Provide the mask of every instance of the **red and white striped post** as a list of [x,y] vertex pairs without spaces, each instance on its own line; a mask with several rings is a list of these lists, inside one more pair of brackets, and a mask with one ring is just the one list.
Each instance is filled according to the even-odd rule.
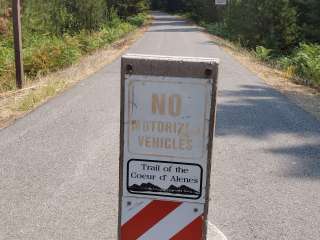
[[209,203],[212,147],[212,142],[215,123],[216,98],[218,71],[218,63],[217,59],[134,55],[126,55],[122,59],[121,104],[120,168],[119,215],[118,240],[206,240],[206,225]]

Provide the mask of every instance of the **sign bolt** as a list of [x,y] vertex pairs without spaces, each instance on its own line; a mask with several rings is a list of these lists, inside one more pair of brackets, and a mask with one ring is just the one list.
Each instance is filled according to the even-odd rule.
[[133,72],[133,66],[130,64],[129,63],[126,67],[126,71],[128,74],[132,74]]
[[127,203],[127,206],[131,206],[132,204],[129,200]]
[[205,75],[209,77],[210,76],[212,75],[212,70],[208,68],[208,69],[205,70]]
[[198,208],[194,208],[194,212],[197,213],[199,211]]

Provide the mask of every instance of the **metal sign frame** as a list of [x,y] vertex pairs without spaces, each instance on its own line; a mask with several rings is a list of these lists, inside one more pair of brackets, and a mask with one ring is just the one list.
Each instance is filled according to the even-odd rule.
[[121,239],[121,226],[122,202],[124,189],[123,188],[124,175],[128,173],[124,173],[124,155],[125,133],[125,111],[126,89],[125,89],[127,77],[135,75],[142,76],[180,77],[185,78],[194,78],[209,79],[212,84],[211,101],[209,125],[208,141],[207,152],[207,166],[206,177],[205,199],[204,208],[204,220],[203,239],[206,239],[207,229],[207,221],[209,204],[210,190],[210,181],[212,161],[212,144],[215,127],[217,90],[218,72],[219,60],[210,58],[175,57],[142,55],[136,54],[129,54],[122,57],[121,64],[121,108],[120,112],[121,116],[120,125],[120,153],[119,176],[119,202],[118,225],[118,239]]

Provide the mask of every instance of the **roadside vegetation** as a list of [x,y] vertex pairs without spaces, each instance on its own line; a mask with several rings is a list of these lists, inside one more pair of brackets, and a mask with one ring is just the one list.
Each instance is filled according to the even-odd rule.
[[[22,4],[23,57],[26,77],[29,83],[33,81],[38,77],[71,65],[77,62],[82,56],[90,54],[98,49],[103,48],[118,40],[142,25],[145,21],[147,17],[146,11],[149,7],[147,0],[123,0],[119,1],[109,0],[97,0],[93,1],[81,0],[24,0]],[[15,81],[14,58],[10,0],[0,0],[0,93],[15,90]],[[53,90],[48,89],[48,94],[51,95]]]
[[228,6],[215,6],[214,1],[210,0],[152,0],[152,7],[155,9],[160,9],[181,14],[191,19],[200,25],[206,28],[209,33],[216,35],[229,40],[241,48],[245,48],[249,52],[258,59],[264,62],[287,72],[294,78],[300,80],[304,83],[319,88],[320,82],[320,0],[229,0]]

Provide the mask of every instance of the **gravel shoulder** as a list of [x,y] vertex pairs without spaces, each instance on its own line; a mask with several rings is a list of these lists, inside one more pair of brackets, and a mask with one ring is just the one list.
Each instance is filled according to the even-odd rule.
[[60,94],[71,87],[78,82],[87,78],[115,60],[131,47],[145,32],[150,24],[149,20],[143,27],[136,30],[125,37],[106,48],[101,49],[90,55],[84,57],[76,64],[72,65],[72,66],[46,76],[40,77],[30,85],[21,90],[2,93],[0,95],[0,129],[7,127],[16,120],[24,116],[52,98]]

